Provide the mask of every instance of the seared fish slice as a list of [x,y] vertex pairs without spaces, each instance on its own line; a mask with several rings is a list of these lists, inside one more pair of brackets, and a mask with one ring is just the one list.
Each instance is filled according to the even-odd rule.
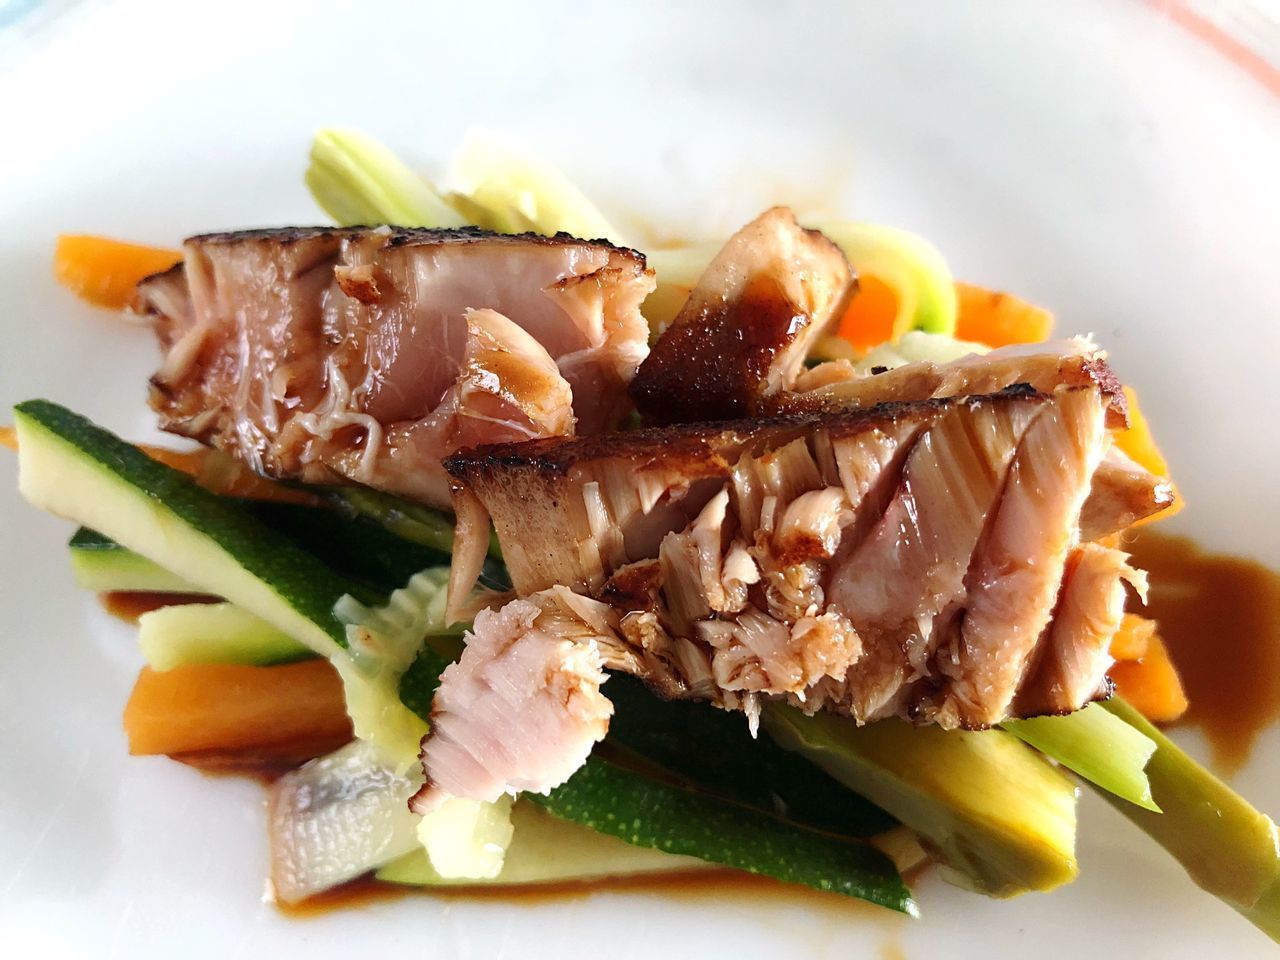
[[758,412],[768,396],[793,386],[813,342],[839,317],[855,289],[852,270],[840,249],[820,232],[801,228],[788,208],[775,206],[731,236],[704,273],[674,320],[658,339],[630,387],[638,412],[658,424],[744,417]]
[[[445,785],[443,771],[464,733],[481,767],[464,777],[448,775],[446,793],[488,796],[503,783],[550,790],[600,736],[603,710],[587,677],[595,665],[637,674],[665,697],[697,697],[757,717],[762,698],[783,698],[808,711],[831,710],[867,722],[895,715],[916,722],[977,729],[1017,715],[1077,709],[1107,691],[1100,672],[1121,614],[1125,582],[1141,576],[1128,568],[1124,554],[1097,544],[1079,545],[1079,519],[1095,472],[1111,441],[1106,426],[1109,399],[1095,385],[1046,394],[1016,388],[993,396],[886,405],[871,410],[689,426],[605,438],[543,440],[463,453],[446,462],[451,474],[495,520],[526,618],[496,641],[488,617],[472,641],[476,662],[486,664],[486,689],[453,690],[447,676],[436,702],[448,706],[450,735],[423,741],[427,774]],[[598,705],[586,713],[528,708],[545,722],[545,745],[566,744],[559,767],[540,754],[528,766],[485,761],[487,739],[522,736],[507,705],[530,698],[529,677],[573,676],[579,701]],[[497,644],[513,665],[526,644],[537,670],[506,668],[484,651]],[[584,641],[591,670],[577,669]]]
[[[267,475],[313,482],[355,481],[445,507],[450,500],[440,458],[462,446],[560,432],[572,420],[586,434],[614,427],[630,406],[625,389],[647,352],[648,329],[638,306],[655,284],[642,255],[598,241],[492,234],[476,230],[382,229],[287,228],[201,236],[187,240],[184,264],[139,285],[139,307],[153,316],[166,359],[152,381],[151,402],[166,429],[221,447]],[[467,320],[471,311],[489,310],[478,325]]]

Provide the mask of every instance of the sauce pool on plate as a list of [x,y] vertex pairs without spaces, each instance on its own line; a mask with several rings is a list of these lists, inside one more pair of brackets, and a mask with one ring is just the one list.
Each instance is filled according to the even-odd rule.
[[1150,573],[1150,601],[1144,614],[1158,621],[1158,630],[1182,678],[1190,705],[1182,723],[1200,728],[1211,744],[1213,766],[1228,777],[1245,763],[1258,736],[1280,716],[1280,574],[1250,559],[1204,551],[1189,539],[1144,531],[1130,546],[1136,566]]

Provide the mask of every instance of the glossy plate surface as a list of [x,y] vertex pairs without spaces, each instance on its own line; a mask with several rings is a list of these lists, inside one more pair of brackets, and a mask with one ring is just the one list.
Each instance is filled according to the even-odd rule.
[[[1156,5],[987,3],[741,4],[425,4],[223,3],[203,7],[157,2],[55,4],[0,31],[0,403],[46,395],[135,438],[151,435],[143,386],[157,359],[149,334],[78,303],[50,279],[51,246],[58,232],[97,232],[162,244],[196,231],[319,220],[301,182],[310,135],[318,125],[358,125],[386,139],[425,170],[439,172],[466,130],[480,124],[527,143],[566,171],[618,219],[665,238],[723,235],[771,202],[911,227],[937,243],[960,277],[1012,289],[1057,311],[1061,332],[1094,331],[1142,394],[1190,507],[1172,526],[1208,544],[1280,565],[1276,358],[1280,353],[1280,102],[1265,84]],[[69,527],[28,508],[14,492],[12,458],[0,455],[0,956],[346,957],[354,955],[510,958],[716,956],[1078,958],[1083,955],[1185,957],[1270,955],[1269,943],[1225,907],[1198,892],[1164,854],[1091,796],[1081,802],[1081,880],[1067,890],[1002,904],[978,899],[928,876],[919,888],[920,922],[803,893],[596,892],[546,901],[413,897],[295,920],[262,901],[266,856],[261,788],[249,781],[209,778],[160,758],[128,759],[118,717],[140,660],[131,633],[73,587],[63,547]],[[1280,815],[1280,736],[1270,733],[1234,783],[1264,809]],[[1230,656],[1232,637],[1205,637]]]

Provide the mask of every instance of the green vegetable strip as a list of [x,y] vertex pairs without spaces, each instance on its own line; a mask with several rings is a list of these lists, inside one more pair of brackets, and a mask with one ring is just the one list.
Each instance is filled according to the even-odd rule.
[[361,516],[350,516],[336,509],[279,503],[244,501],[245,508],[267,526],[288,537],[341,575],[368,587],[381,598],[404,585],[417,572],[432,567],[449,565],[449,553],[402,538],[375,521]]
[[897,821],[800,756],[782,748],[766,736],[752,738],[744,716],[720,710],[704,702],[659,700],[634,678],[614,674],[603,689],[616,708],[610,723],[608,742],[627,748],[700,790],[804,826],[852,837],[870,837],[892,828]]
[[1069,715],[1009,721],[1002,724],[1002,728],[1063,765],[1096,786],[1134,804],[1158,813],[1160,809],[1152,799],[1150,783],[1144,769],[1157,747],[1152,740],[1097,704],[1092,704]]
[[688,856],[809,887],[866,900],[916,917],[918,908],[889,858],[866,844],[796,827],[770,816],[660,782],[594,757],[568,781],[545,796],[526,794],[526,798],[556,815],[636,845]]
[[1192,759],[1127,703],[1115,696],[1101,706],[1154,742],[1157,748],[1146,768],[1154,801],[1164,813],[1156,814],[1122,801],[1109,792],[1100,791],[1103,798],[1168,851],[1185,868],[1196,884],[1232,906],[1269,936],[1280,942],[1280,836],[1275,823]]
[[[35,503],[101,529],[107,535],[289,631],[305,627],[306,637],[319,648],[317,633],[331,644],[345,645],[345,632],[333,612],[334,603],[348,591],[348,582],[283,535],[264,526],[240,506],[202,490],[186,476],[152,460],[139,450],[77,415],[47,401],[29,401],[16,408],[21,448],[21,488]],[[771,816],[664,784],[653,783],[638,774],[593,761],[544,803],[552,813],[635,843],[867,899],[908,913],[916,910],[907,889],[886,856],[866,845],[795,827]],[[428,647],[399,682],[402,692],[413,676],[433,686],[446,661]],[[402,695],[412,709],[426,712],[426,699]]]
[[86,528],[80,527],[68,543],[72,570],[77,585],[83,589],[95,592],[128,591],[140,591],[164,593],[197,593],[196,587],[146,558],[126,549],[114,541]]
[[[284,535],[350,581],[349,591],[366,603],[383,603],[387,595],[405,584],[415,573],[430,567],[448,565],[450,555],[396,535],[374,520],[344,514],[335,509],[265,501],[229,500],[273,530]],[[74,563],[87,562],[99,557],[114,556],[113,564],[135,563],[156,578],[166,578],[180,585],[172,589],[194,593],[194,587],[181,581],[151,561],[134,553],[113,540],[82,526],[69,542]],[[103,586],[81,583],[87,589],[160,589],[155,587]]]
[[143,614],[139,619],[138,643],[149,665],[155,670],[167,670],[186,664],[226,663],[260,665],[285,663],[312,657],[312,650],[268,623],[229,602],[210,604],[178,604],[166,606]]
[[[92,527],[211,593],[227,597],[289,632],[318,650],[330,642],[346,647],[345,629],[333,614],[333,607],[349,586],[339,575],[285,537],[263,526],[240,506],[200,488],[188,476],[161,463],[83,417],[47,400],[30,400],[14,407],[20,442],[20,489],[37,505]],[[121,497],[110,504],[84,491],[85,485],[120,488]],[[199,562],[191,550],[197,546],[217,559],[214,566]],[[281,616],[276,603],[266,604],[268,594],[302,620]],[[231,596],[228,584],[244,584],[251,596]]]
[[314,138],[305,181],[317,202],[338,224],[345,226],[386,224],[408,227],[460,227],[466,222],[427,182],[412,171],[387,147],[375,139],[357,131],[328,129],[319,131]]
[[782,703],[769,703],[763,717],[766,731],[786,748],[797,751],[851,789],[879,805],[913,831],[953,872],[953,879],[990,896],[1007,897],[1033,890],[1048,890],[1074,879],[1078,870],[1074,852],[1075,828],[1075,789],[1068,779],[1032,750],[1000,731],[965,732],[913,726],[897,720],[884,720],[858,727],[847,719],[827,712],[809,716]]
[[[452,550],[454,535],[454,521],[450,516],[426,506],[366,487],[342,487],[332,489],[329,500],[336,506],[349,514],[369,519],[401,538],[447,554]],[[490,539],[489,554],[492,559],[501,561],[501,553],[495,533]],[[487,573],[492,575],[495,570],[489,569]]]

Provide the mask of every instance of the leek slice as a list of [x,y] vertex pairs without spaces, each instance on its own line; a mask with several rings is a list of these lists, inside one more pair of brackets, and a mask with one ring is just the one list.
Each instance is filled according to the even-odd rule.
[[1112,792],[1100,791],[1103,798],[1169,852],[1183,866],[1197,885],[1229,904],[1275,941],[1280,942],[1280,832],[1275,824],[1179,748],[1132,707],[1116,696],[1099,706],[1142,734],[1155,744],[1155,751],[1146,767],[1153,799],[1164,813],[1157,814],[1118,799]]
[[1068,715],[1005,721],[1002,728],[1063,765],[1099,788],[1150,811],[1161,812],[1152,797],[1151,786],[1145,769],[1156,749],[1156,743],[1134,727],[1096,703]]
[[461,194],[458,203],[476,225],[502,233],[531,232],[548,235],[563,232],[584,239],[606,239],[622,245],[621,234],[586,197],[562,174],[549,164],[488,133],[473,130],[465,139],[451,167],[448,179],[451,185],[456,184]]
[[905,333],[897,340],[879,344],[872,349],[854,365],[858,373],[868,375],[875,368],[893,369],[913,362],[926,361],[937,363],[947,363],[968,355],[989,353],[991,348],[983,344],[957,339],[947,334],[927,333],[916,329]]
[[305,181],[318,205],[341,226],[386,224],[405,227],[460,227],[466,224],[465,219],[439,195],[427,181],[415,173],[381,142],[359,131],[339,129],[324,129],[317,132],[313,141]]
[[897,294],[897,313],[893,326],[892,339],[896,340],[912,329],[938,334],[954,334],[958,310],[954,281],[944,258],[936,247],[916,234],[894,227],[848,221],[824,221],[815,226],[841,247],[857,272],[873,275],[890,286]]
[[443,630],[448,568],[440,567],[417,573],[405,587],[393,592],[385,607],[369,608],[348,594],[336,603],[333,614],[346,626],[347,655],[330,658],[343,681],[348,710],[357,738],[377,744],[400,770],[411,768],[417,760],[420,742],[427,732],[427,723],[403,703],[399,694],[400,680],[416,659],[428,634]]

